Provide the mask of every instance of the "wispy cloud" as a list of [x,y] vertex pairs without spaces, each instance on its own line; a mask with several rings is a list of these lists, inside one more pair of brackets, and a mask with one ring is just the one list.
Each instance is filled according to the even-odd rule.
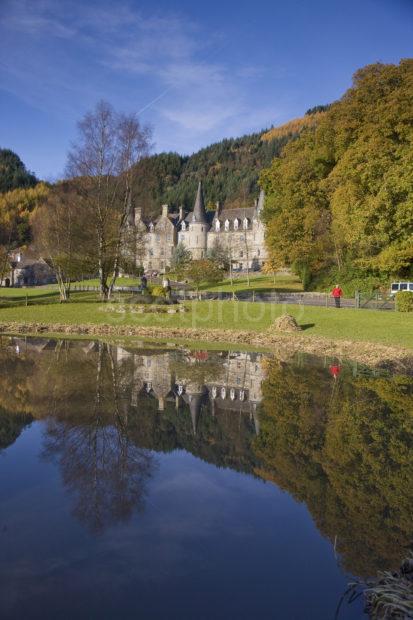
[[[227,58],[228,42],[222,34],[205,32],[200,24],[178,13],[143,12],[126,0],[113,3],[97,1],[84,4],[76,0],[10,0],[2,9],[0,24],[0,50],[3,60],[0,65],[0,76],[6,89],[39,109],[46,109],[57,116],[74,118],[100,98],[107,98],[118,106],[138,110],[155,125],[158,140],[168,134],[170,143],[175,129],[180,146],[190,150],[192,144],[206,143],[211,132],[247,131],[251,106],[249,83],[257,79],[262,73],[261,68],[250,64],[232,67]],[[268,111],[255,104],[255,118],[262,118]],[[272,115],[262,125],[268,125],[274,120]]]

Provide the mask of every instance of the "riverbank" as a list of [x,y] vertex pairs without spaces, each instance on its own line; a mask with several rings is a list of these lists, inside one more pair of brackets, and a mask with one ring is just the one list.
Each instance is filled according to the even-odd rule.
[[44,336],[71,335],[98,337],[129,337],[167,340],[183,344],[187,341],[196,342],[216,342],[267,349],[282,359],[287,359],[299,352],[330,357],[347,358],[374,367],[383,368],[413,375],[413,351],[400,347],[393,347],[376,343],[347,340],[335,340],[314,336],[307,336],[301,333],[287,334],[279,333],[270,328],[262,332],[226,329],[169,327],[96,324],[71,324],[28,322],[24,323],[14,322],[0,322],[0,333],[10,335],[40,335]]

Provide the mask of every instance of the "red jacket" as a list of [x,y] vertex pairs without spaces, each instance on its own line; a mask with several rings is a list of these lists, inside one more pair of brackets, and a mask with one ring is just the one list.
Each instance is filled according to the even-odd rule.
[[343,296],[343,292],[341,288],[339,287],[334,287],[332,291],[332,296],[335,297],[339,297]]

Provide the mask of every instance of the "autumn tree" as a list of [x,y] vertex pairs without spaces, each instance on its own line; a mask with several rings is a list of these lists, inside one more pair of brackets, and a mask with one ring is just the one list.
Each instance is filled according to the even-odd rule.
[[32,216],[32,225],[34,241],[34,246],[37,251],[53,270],[59,287],[61,301],[66,301],[70,293],[70,282],[85,273],[93,273],[96,266],[94,256],[89,255],[90,249],[93,245],[92,231],[83,224],[81,200],[74,184],[69,182],[61,182],[54,187],[49,194],[45,203],[38,207]]
[[102,300],[107,300],[111,294],[122,265],[122,257],[132,252],[125,247],[125,240],[132,238],[127,233],[133,202],[132,188],[137,162],[147,154],[150,148],[150,129],[146,126],[142,126],[135,115],[118,114],[107,102],[101,101],[92,112],[87,113],[78,125],[79,135],[78,141],[71,150],[68,157],[67,173],[75,182],[77,191],[81,199],[83,221],[85,226],[92,227],[94,240],[93,248],[96,258]]
[[298,138],[287,145],[282,153],[262,175],[261,182],[266,192],[265,218],[267,225],[267,242],[270,254],[284,266],[295,266],[298,272],[312,276],[335,269],[341,279],[355,269],[365,276],[376,274],[384,276],[411,277],[413,266],[413,161],[412,157],[413,133],[412,113],[413,105],[413,59],[405,59],[397,65],[374,64],[360,70],[354,75],[353,85],[341,99],[316,116],[314,126],[303,130]]
[[21,246],[29,244],[31,240],[31,235],[30,218],[35,211],[46,199],[50,189],[44,183],[39,183],[35,187],[27,189],[16,189],[0,195],[0,282],[4,277],[5,273],[9,267],[9,254],[11,250]]

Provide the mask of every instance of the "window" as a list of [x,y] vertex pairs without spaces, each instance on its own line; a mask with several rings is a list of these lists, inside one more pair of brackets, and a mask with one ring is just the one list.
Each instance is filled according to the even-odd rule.
[[241,249],[240,254],[241,259],[243,256],[243,252]]
[[400,285],[400,291],[404,291],[408,290],[408,283],[406,282],[401,282]]
[[186,229],[186,224],[184,221],[182,224],[181,230],[182,228],[182,231],[185,231]]
[[228,231],[229,229],[229,227],[230,223],[228,219],[226,219],[225,221],[224,228],[225,226],[225,231]]
[[233,227],[234,225],[234,230],[238,230],[239,224],[239,220],[236,218],[234,221]]
[[149,248],[149,255],[152,257],[154,255],[152,247],[150,250]]

